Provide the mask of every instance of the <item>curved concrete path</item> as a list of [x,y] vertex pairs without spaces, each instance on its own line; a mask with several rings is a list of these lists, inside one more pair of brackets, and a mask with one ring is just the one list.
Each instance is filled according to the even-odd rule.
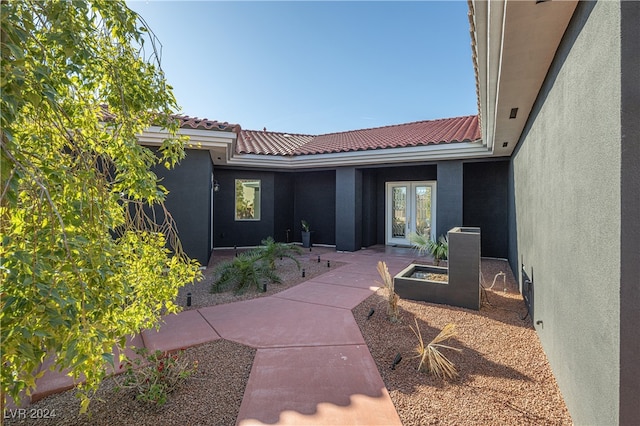
[[[164,323],[158,331],[146,330],[132,340],[133,344],[155,350],[175,350],[223,338],[256,348],[256,354],[237,420],[238,425],[401,425],[400,419],[350,310],[377,290],[380,280],[376,268],[378,260],[385,260],[392,275],[398,272],[414,259],[413,253],[406,250],[377,247],[353,253],[338,253],[332,250],[317,248],[311,255],[316,256],[321,250],[323,260],[334,260],[348,263],[282,292],[266,297],[187,311],[164,317]],[[48,373],[38,380],[34,400],[72,386],[69,378],[59,373]]]

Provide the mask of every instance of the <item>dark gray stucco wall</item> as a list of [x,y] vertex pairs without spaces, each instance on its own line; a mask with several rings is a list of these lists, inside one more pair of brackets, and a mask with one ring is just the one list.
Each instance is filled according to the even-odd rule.
[[207,265],[210,253],[211,213],[211,182],[212,164],[208,150],[186,150],[186,156],[177,167],[169,171],[160,165],[153,170],[162,179],[162,183],[169,191],[165,204],[176,223],[180,240],[186,254],[190,257],[196,259],[203,265]]
[[[275,193],[275,177],[273,172],[234,170],[236,169],[223,169],[215,167],[215,176],[220,185],[220,190],[214,194],[214,247],[253,246],[259,245],[262,240],[270,236],[274,236],[274,203],[276,198]],[[254,221],[235,221],[235,179],[261,179],[261,219]]]
[[533,282],[535,301],[534,324],[575,424],[617,424],[619,416],[620,349],[620,263],[621,201],[620,52],[620,2],[581,3],[577,7],[553,62],[512,159],[509,204],[514,209],[508,220],[517,234],[510,237],[510,261],[518,276],[521,261]]
[[640,315],[640,212],[640,46],[640,3],[628,1],[621,3],[621,125],[621,232],[620,262],[621,268],[620,287],[620,405],[619,424],[624,425],[633,425],[638,423],[640,418],[640,335],[638,331],[638,322]]
[[362,172],[362,247],[368,247],[377,244],[377,224],[378,220],[384,221],[384,212],[381,212],[382,216],[380,220],[378,211],[376,208],[377,196],[376,173],[374,169],[364,169]]
[[454,227],[462,226],[463,222],[463,163],[460,161],[444,161],[437,164],[437,191],[436,214],[436,237],[442,235],[446,235],[449,230]]
[[487,257],[508,258],[508,183],[509,161],[491,161],[489,162],[480,162],[464,163],[463,168],[463,226],[468,227],[480,227],[482,232],[481,245],[481,256]]
[[336,243],[336,249],[342,251],[354,251],[362,249],[362,171],[353,167],[341,167],[336,170],[336,199],[335,203],[336,207],[336,235],[335,239]]
[[293,234],[294,224],[294,182],[292,173],[275,173],[274,176],[274,225],[273,236],[276,241],[281,242],[291,242],[300,240]]
[[320,244],[335,245],[336,221],[336,171],[325,171],[303,172],[294,174],[294,233],[293,241],[301,241],[301,220],[305,220],[310,224],[312,233],[312,244]]

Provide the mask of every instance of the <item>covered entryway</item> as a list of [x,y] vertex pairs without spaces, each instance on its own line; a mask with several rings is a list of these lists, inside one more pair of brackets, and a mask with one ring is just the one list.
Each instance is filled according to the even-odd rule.
[[408,181],[406,182],[386,182],[385,210],[386,236],[385,241],[386,245],[410,245],[409,236],[411,232],[427,235],[435,239],[436,211],[436,181]]

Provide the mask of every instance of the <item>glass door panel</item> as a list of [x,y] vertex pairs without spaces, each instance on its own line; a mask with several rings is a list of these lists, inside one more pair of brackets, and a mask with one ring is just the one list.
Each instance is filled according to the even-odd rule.
[[407,186],[394,186],[392,189],[392,238],[396,238],[403,239],[407,238]]
[[414,212],[415,221],[415,232],[422,235],[431,235],[431,187],[426,185],[414,185],[415,213]]

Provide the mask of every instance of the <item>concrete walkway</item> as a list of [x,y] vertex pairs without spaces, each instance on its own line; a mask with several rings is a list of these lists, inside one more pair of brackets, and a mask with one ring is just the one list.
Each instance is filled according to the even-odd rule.
[[[146,330],[130,341],[133,345],[166,351],[189,347],[223,338],[256,348],[256,354],[237,420],[238,425],[276,424],[281,425],[401,425],[400,419],[350,310],[377,290],[380,280],[376,267],[378,260],[385,260],[392,276],[406,266],[416,257],[410,250],[376,247],[352,253],[337,253],[333,249],[315,248],[310,256],[322,255],[322,259],[349,263],[272,296],[187,311],[164,317],[164,322],[159,331]],[[34,401],[48,395],[73,386],[70,377],[48,371],[37,383],[37,389],[32,397]]]

